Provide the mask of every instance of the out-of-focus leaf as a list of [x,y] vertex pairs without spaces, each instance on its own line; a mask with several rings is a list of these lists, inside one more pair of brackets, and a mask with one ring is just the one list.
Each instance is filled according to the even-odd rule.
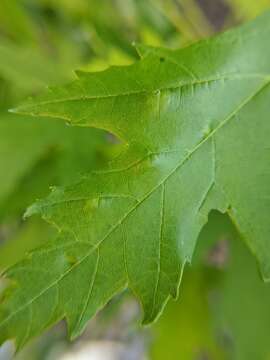
[[32,42],[36,40],[36,28],[34,24],[30,19],[21,1],[15,0],[1,0],[0,17],[0,32],[5,35],[14,39],[19,42]]
[[108,52],[106,59],[104,58],[94,57],[89,63],[85,65],[80,67],[80,70],[85,71],[93,72],[102,71],[106,69],[111,66],[120,65],[128,65],[132,63],[133,63],[134,59],[130,57],[126,54],[119,51],[120,50],[114,49],[112,48],[110,52]]
[[67,126],[61,122],[50,119],[45,119],[26,117],[20,117],[9,114],[2,113],[0,120],[0,168],[5,170],[0,172],[0,216],[5,214],[14,215],[19,210],[21,211],[35,199],[47,193],[50,185],[67,184],[75,180],[78,175],[86,173],[102,164],[105,157],[104,147],[106,143],[105,133],[97,130]]
[[154,360],[180,360],[178,359],[189,360],[205,359],[214,360],[223,360],[222,352],[219,348],[213,333],[213,326],[211,319],[206,289],[207,285],[203,276],[199,271],[187,271],[184,277],[182,288],[182,294],[180,298],[177,302],[173,302],[169,304],[160,320],[153,326],[151,357]]
[[159,8],[162,13],[171,21],[178,30],[182,36],[182,44],[193,42],[201,38],[208,36],[213,33],[213,29],[211,25],[207,20],[201,10],[197,2],[193,0],[186,0],[182,1],[178,0],[170,0],[166,1],[158,0],[151,0],[152,3]]
[[20,97],[26,94],[32,94],[44,88],[48,85],[64,82],[65,80],[72,79],[73,75],[70,69],[52,60],[48,57],[44,57],[42,53],[33,48],[22,47],[6,41],[0,41],[0,73],[3,78],[11,82],[14,90],[12,91],[20,92]]
[[170,303],[163,316],[154,327],[152,354],[154,360],[164,359],[173,360],[181,359],[186,360],[202,359],[217,360],[252,360],[257,359],[266,360],[270,358],[269,340],[270,324],[270,285],[262,282],[258,271],[256,262],[246,247],[228,218],[217,213],[213,213],[199,238],[192,269],[188,270],[183,282],[182,296],[176,303]]
[[26,221],[20,226],[19,230],[14,233],[15,234],[6,240],[0,247],[0,269],[2,270],[10,266],[20,260],[32,249],[43,244],[47,239],[54,236],[55,230],[50,226],[44,222],[37,219],[31,219]]
[[257,1],[251,0],[226,0],[231,7],[236,17],[240,20],[247,19],[251,19],[259,15],[270,8],[270,4],[269,0],[255,0]]

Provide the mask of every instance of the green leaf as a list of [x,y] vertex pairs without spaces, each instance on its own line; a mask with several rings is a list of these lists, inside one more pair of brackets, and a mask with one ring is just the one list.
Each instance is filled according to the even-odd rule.
[[15,233],[9,236],[8,240],[1,244],[0,251],[0,268],[5,269],[10,266],[14,264],[23,258],[27,252],[34,248],[43,244],[49,237],[54,235],[54,229],[46,223],[39,219],[35,219],[34,217],[23,223]]
[[[165,310],[161,319],[153,328],[153,337],[152,358],[155,360],[167,358],[169,350],[171,360],[178,359],[193,360],[197,357],[213,359],[239,360],[268,359],[270,354],[269,349],[270,313],[269,309],[270,293],[269,284],[263,283],[259,275],[256,262],[237,234],[236,230],[226,216],[216,213],[211,213],[207,224],[200,235],[194,256],[192,268],[187,271],[184,278],[181,298],[176,302],[171,302]],[[250,339],[257,339],[251,342]]]
[[268,0],[259,0],[255,2],[251,0],[228,0],[228,2],[232,8],[234,12],[236,17],[241,20],[241,19],[245,18],[246,19],[251,19],[257,16],[270,8],[270,5]]
[[[195,251],[191,268],[187,268],[185,274],[181,288],[181,297],[176,301],[170,302],[166,308],[161,318],[152,328],[153,335],[153,339],[151,351],[151,359],[158,360],[164,359],[168,357],[168,349],[170,349],[170,360],[182,359],[191,360],[204,358],[224,360],[223,352],[218,341],[219,337],[215,328],[212,316],[212,310],[210,305],[217,302],[223,295],[222,281],[228,270],[228,258],[233,257],[236,262],[240,252],[231,254],[231,248],[227,242],[235,233],[232,225],[227,217],[218,213],[212,212],[209,217],[209,220],[198,238],[198,244]],[[211,263],[209,263],[209,255],[217,245],[219,241],[225,241],[230,251],[224,252],[223,267],[219,268],[211,267]],[[235,277],[239,277],[237,273],[229,274]],[[264,285],[260,280],[260,285]],[[252,269],[254,273],[254,264]]]
[[[79,175],[87,173],[95,168],[99,167],[99,162],[103,162],[106,154],[102,155],[103,146],[105,150],[105,133],[94,129],[85,129],[67,126],[63,123],[49,119],[44,119],[18,116],[2,112],[0,115],[0,168],[5,170],[0,172],[0,220],[3,215],[14,215],[18,210],[22,211],[37,198],[44,196],[48,193],[50,185],[60,184],[65,185],[74,181]],[[14,136],[14,134],[19,134],[19,136]]]
[[113,133],[125,142],[125,152],[106,170],[92,173],[76,185],[55,189],[47,199],[39,202],[29,209],[27,214],[39,213],[60,230],[59,239],[30,254],[23,262],[9,269],[5,275],[15,284],[13,290],[9,290],[1,307],[0,340],[15,338],[18,347],[53,323],[66,316],[70,335],[74,338],[82,332],[88,319],[118,292],[129,287],[141,303],[144,311],[144,324],[151,323],[158,317],[169,298],[177,296],[184,265],[191,260],[198,235],[206,221],[210,210],[214,209],[228,213],[246,242],[258,259],[265,278],[270,277],[269,254],[269,210],[270,206],[269,187],[269,150],[270,48],[269,44],[270,26],[270,12],[255,21],[210,40],[203,41],[185,49],[174,51],[159,49],[151,51],[140,61],[129,67],[113,67],[101,73],[78,73],[78,80],[64,87],[54,88],[45,95],[31,101],[16,110],[27,114],[60,118],[75,125],[97,127]]
[[17,1],[2,0],[1,2],[0,25],[1,35],[7,35],[15,39],[20,42],[24,41],[28,41],[32,42],[32,41],[36,40],[36,27],[27,13],[27,12],[21,2]]
[[11,41],[5,41],[1,40],[0,45],[0,72],[3,77],[14,85],[16,92],[22,92],[26,96],[37,90],[44,90],[47,85],[63,82],[63,80],[72,80],[72,75],[69,66],[61,66],[56,60],[52,61],[48,56],[37,49],[25,46],[24,47],[13,44]]

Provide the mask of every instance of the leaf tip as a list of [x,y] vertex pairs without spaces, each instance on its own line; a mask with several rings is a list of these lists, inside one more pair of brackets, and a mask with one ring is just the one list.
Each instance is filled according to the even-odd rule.
[[36,203],[32,205],[27,208],[23,216],[24,219],[26,219],[30,217],[39,213],[40,213],[40,207],[38,203]]
[[138,54],[141,59],[145,57],[148,53],[149,51],[149,47],[145,45],[141,44],[143,43],[135,42],[135,40],[132,44],[133,48],[134,46]]
[[8,113],[20,115],[24,115],[27,114],[31,116],[32,116],[36,115],[34,114],[29,111],[27,111],[27,106],[23,105],[19,105],[19,106],[12,108],[8,109]]

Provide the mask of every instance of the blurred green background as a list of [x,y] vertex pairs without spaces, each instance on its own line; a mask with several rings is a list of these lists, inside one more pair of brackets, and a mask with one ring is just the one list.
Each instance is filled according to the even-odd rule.
[[[132,63],[138,59],[133,42],[175,48],[185,46],[199,39],[207,37],[255,17],[270,7],[270,0],[1,0],[0,7],[0,269],[2,270],[22,258],[27,251],[41,244],[53,236],[55,230],[38,218],[23,219],[24,210],[37,199],[48,194],[52,186],[68,184],[92,170],[101,167],[121,150],[121,145],[112,135],[93,129],[71,127],[59,121],[11,115],[7,110],[15,106],[28,96],[33,96],[48,86],[66,82],[74,78],[74,69],[100,71],[111,65],[123,65]],[[66,338],[65,324],[61,323],[30,344],[19,354],[13,357],[11,344],[5,344],[0,350],[0,359],[61,360],[79,359],[134,360],[146,359],[165,360],[270,360],[270,287],[262,282],[255,261],[237,234],[228,218],[217,213],[211,213],[208,223],[200,236],[192,267],[185,270],[179,301],[169,303],[160,319],[151,328],[142,328],[138,322],[139,309],[131,294],[127,292],[116,298],[92,320],[83,336],[71,344]],[[0,287],[5,286],[2,279]]]

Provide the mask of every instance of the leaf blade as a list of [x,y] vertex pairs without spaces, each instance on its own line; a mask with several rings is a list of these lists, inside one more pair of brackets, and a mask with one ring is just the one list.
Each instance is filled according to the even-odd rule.
[[[139,63],[128,67],[115,68],[96,74],[80,74],[77,81],[65,87],[54,89],[47,95],[31,102],[17,110],[34,115],[59,117],[78,125],[99,127],[111,131],[126,141],[124,155],[104,171],[92,173],[77,184],[53,191],[49,197],[30,208],[27,214],[38,213],[61,230],[64,249],[48,260],[60,267],[58,278],[52,280],[48,293],[57,283],[61,290],[59,300],[63,308],[51,316],[52,322],[66,315],[72,337],[81,333],[88,319],[116,293],[128,286],[142,304],[144,311],[144,323],[154,322],[170,297],[176,297],[185,263],[191,261],[197,238],[212,209],[227,212],[234,219],[249,246],[260,261],[265,277],[270,277],[268,236],[270,229],[268,218],[270,206],[269,188],[270,174],[266,170],[270,162],[268,147],[270,132],[267,110],[270,96],[269,36],[270,30],[269,22],[270,12],[254,22],[215,38],[175,52],[164,49],[149,50]],[[79,293],[70,300],[69,292],[82,278]],[[11,299],[19,299],[27,291],[21,288]],[[17,330],[19,345],[27,340]],[[41,331],[45,325],[42,318],[35,332]],[[70,242],[74,249],[69,253],[65,241]],[[252,58],[245,59],[252,49]],[[35,333],[30,328],[27,337]],[[258,184],[257,199],[254,194]]]

